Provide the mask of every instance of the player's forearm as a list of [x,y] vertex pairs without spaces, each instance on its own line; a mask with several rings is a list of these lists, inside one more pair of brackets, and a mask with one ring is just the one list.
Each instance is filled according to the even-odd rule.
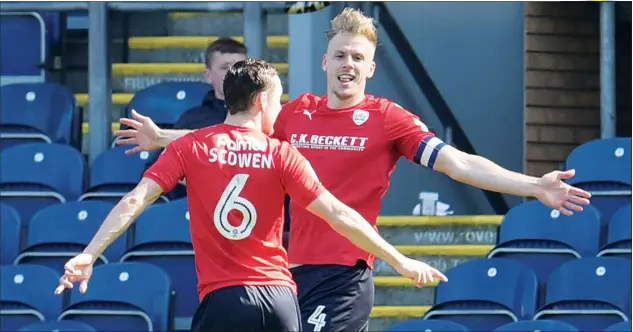
[[353,244],[386,262],[390,265],[397,268],[405,258],[404,256],[382,238],[369,223],[357,212],[343,204],[328,193],[324,193],[320,198],[308,206],[309,210],[328,222],[333,229],[350,240]]
[[111,244],[120,236],[125,232],[134,221],[143,211],[160,197],[161,192],[146,192],[138,187],[123,197],[115,206],[108,215],[99,229],[91,241],[83,252],[89,254],[93,257],[93,261],[97,259],[107,248]]
[[526,197],[532,197],[536,196],[538,188],[538,178],[511,171],[504,168],[485,158],[478,156],[463,153],[463,166],[456,172],[449,174],[453,179],[467,184],[487,190],[492,191]]
[[158,146],[163,148],[167,146],[169,143],[194,131],[195,130],[187,130],[165,129],[161,129],[158,134],[158,138],[156,143]]

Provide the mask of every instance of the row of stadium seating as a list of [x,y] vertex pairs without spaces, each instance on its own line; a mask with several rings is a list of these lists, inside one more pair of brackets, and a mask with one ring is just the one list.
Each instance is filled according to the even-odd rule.
[[[514,260],[498,258],[471,260],[446,272],[451,283],[440,284],[436,291],[436,303],[424,319],[405,323],[422,327],[436,320],[454,322],[472,331],[492,331],[508,323],[527,320],[551,320],[562,321],[582,331],[602,331],[614,324],[630,321],[631,260],[609,257],[577,259],[563,264],[553,272],[548,283],[544,305],[539,306],[537,298],[538,288],[536,276],[529,268]],[[13,331],[34,322],[62,319],[81,321],[100,331],[166,331],[174,324],[184,326],[189,320],[174,321],[174,313],[178,319],[179,296],[177,284],[189,282],[178,275],[170,276],[154,263],[126,262],[104,264],[96,267],[87,292],[82,295],[76,286],[67,296],[55,296],[52,291],[58,283],[60,273],[42,265],[23,265],[1,266],[2,294],[2,318],[0,326],[3,331]],[[190,304],[193,309],[198,301],[194,300]]]
[[[524,320],[506,324],[496,328],[493,332],[575,332],[579,330],[572,325],[561,321],[553,320]],[[445,320],[411,320],[396,324],[387,329],[386,332],[402,332],[406,331],[411,332],[418,332],[422,331],[429,332],[469,332],[470,330],[461,324]],[[620,322],[607,327],[603,332],[631,332],[631,322]]]
[[[3,163],[0,168],[0,194],[4,202],[13,205],[19,212],[23,221],[27,222],[40,209],[51,204],[76,200],[94,199],[116,201],[136,184],[140,178],[150,154],[146,152],[130,157],[124,154],[125,147],[114,147],[103,153],[88,170],[84,156],[77,150],[67,145],[55,143],[23,143],[0,151],[0,159],[12,161]],[[602,233],[601,244],[606,241],[606,224],[618,208],[630,202],[631,192],[631,138],[615,138],[591,141],[576,148],[568,158],[567,167],[576,169],[578,174],[568,182],[593,192],[592,204],[598,209],[602,223]],[[161,201],[168,201],[164,196]]]
[[[506,308],[518,318],[531,318],[536,312],[536,308],[553,303],[551,290],[560,290],[558,283],[573,283],[569,276],[581,283],[563,295],[578,301],[600,299],[630,316],[630,309],[622,296],[630,282],[631,224],[631,204],[626,206],[613,216],[609,226],[610,233],[617,234],[618,239],[598,253],[597,232],[600,224],[596,210],[590,206],[584,211],[573,216],[557,216],[539,202],[528,202],[515,207],[505,216],[500,229],[499,244],[490,252],[489,257],[505,257],[481,260],[481,265],[462,264],[449,272],[450,283],[438,287],[435,312],[440,318],[447,310],[464,309],[464,300],[487,301]],[[195,271],[189,230],[186,198],[151,207],[141,215],[135,225],[102,256],[97,264],[117,265],[108,262],[145,262],[161,268],[174,282],[171,286],[175,290],[174,311],[176,317],[191,317],[197,304]],[[64,262],[71,256],[81,251],[94,234],[112,207],[112,203],[92,201],[52,205],[37,213],[30,222],[22,245],[16,240],[21,239],[18,214],[8,205],[2,203],[2,265],[15,264],[21,266],[43,266],[62,272]],[[579,280],[580,272],[560,272],[563,266],[574,266],[580,262],[590,262],[574,269],[600,271],[594,265],[615,264],[617,279]],[[515,280],[508,285],[525,291],[503,290],[504,279],[486,279],[497,276],[507,278],[501,270],[514,272]],[[485,280],[472,280],[461,286],[461,273],[470,278],[478,274]],[[513,315],[505,313],[503,317],[489,323],[497,326]],[[620,256],[615,258],[590,258],[596,254]],[[530,305],[526,307],[524,301],[519,301],[517,296],[527,296]],[[450,305],[441,306],[452,301],[461,302],[463,307]],[[100,285],[93,280],[91,284],[91,294]],[[628,269],[620,271],[618,266],[629,263]],[[448,300],[442,300],[442,292],[449,294]],[[492,282],[496,285],[488,287],[485,282]],[[500,310],[485,307],[481,310]],[[17,298],[1,300],[21,301]],[[485,278],[482,270],[488,271]],[[130,296],[126,291],[121,296]],[[498,290],[487,294],[490,289]],[[451,285],[446,291],[440,290]],[[610,263],[614,259],[620,263]]]
[[[65,87],[55,83],[48,82],[44,83],[17,83],[0,86],[0,107],[2,122],[0,129],[0,149],[26,142],[39,142],[69,144],[80,148],[82,117],[73,94]],[[211,87],[207,84],[200,82],[163,82],[137,92],[128,105],[128,110],[136,109],[151,117],[155,122],[164,127],[171,127],[185,111],[200,104]]]

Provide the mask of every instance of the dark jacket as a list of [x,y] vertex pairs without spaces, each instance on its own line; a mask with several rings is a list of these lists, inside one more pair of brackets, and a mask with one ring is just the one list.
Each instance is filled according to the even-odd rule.
[[[216,98],[213,89],[211,89],[204,99],[201,105],[190,109],[183,113],[175,124],[173,129],[198,129],[218,124],[223,123],[227,115],[227,110],[224,101]],[[178,184],[173,190],[166,195],[171,200],[181,198],[186,196],[186,191],[183,185]],[[158,158],[160,154],[160,150],[158,153],[154,153],[146,165],[147,170]]]

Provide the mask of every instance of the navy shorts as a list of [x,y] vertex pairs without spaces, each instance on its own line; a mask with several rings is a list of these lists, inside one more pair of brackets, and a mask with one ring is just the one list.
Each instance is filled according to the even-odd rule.
[[355,332],[368,330],[369,317],[374,301],[374,284],[372,271],[364,261],[358,261],[355,266],[330,265],[303,265],[291,269],[295,281],[298,287],[298,296],[301,312],[303,331],[326,332]]
[[289,287],[281,286],[230,286],[213,291],[205,296],[201,302],[192,320],[192,332],[223,332],[238,331],[242,332],[265,331],[294,332],[301,331],[301,321],[297,298],[294,293]]

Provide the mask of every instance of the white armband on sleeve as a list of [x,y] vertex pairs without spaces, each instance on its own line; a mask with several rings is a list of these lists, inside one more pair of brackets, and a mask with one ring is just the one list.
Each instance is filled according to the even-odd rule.
[[441,149],[447,145],[440,139],[434,136],[428,136],[423,139],[420,143],[416,151],[414,159],[415,162],[429,168],[433,169],[434,164],[436,160],[438,154]]

